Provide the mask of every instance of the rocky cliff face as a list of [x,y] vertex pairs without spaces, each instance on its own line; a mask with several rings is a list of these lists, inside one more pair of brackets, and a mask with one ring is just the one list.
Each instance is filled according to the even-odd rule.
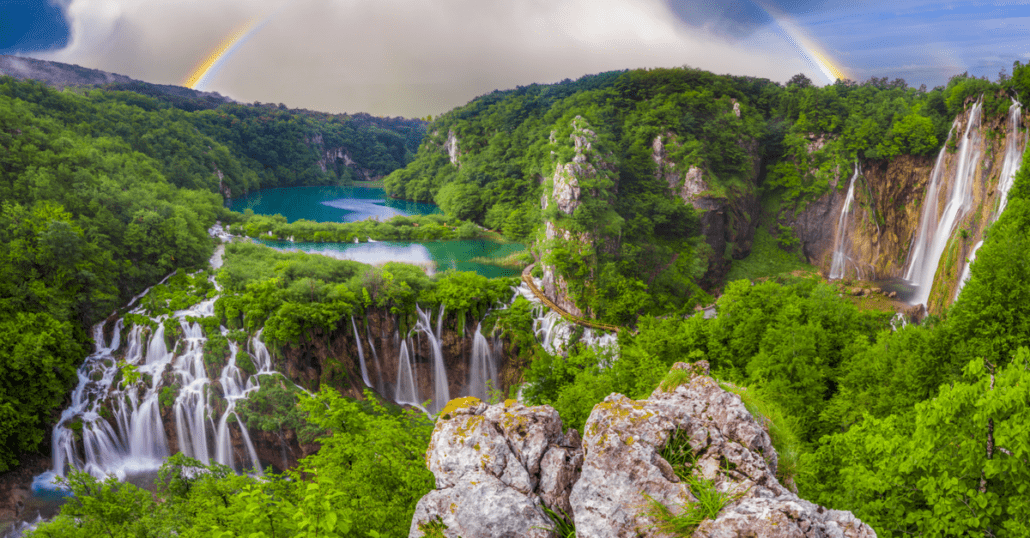
[[351,157],[349,149],[344,146],[327,147],[321,134],[316,134],[311,137],[303,139],[305,143],[318,153],[319,157],[316,163],[324,174],[330,168],[338,170],[342,167],[346,167],[351,168],[354,174],[361,179],[367,181],[377,180],[383,177],[382,175],[377,175],[371,170],[364,168],[357,167],[355,162]]
[[[582,189],[581,185],[597,178],[603,174],[611,178],[617,178],[617,168],[612,164],[610,155],[601,155],[594,146],[597,136],[584,118],[578,116],[571,121],[573,130],[570,136],[576,152],[569,163],[558,163],[551,178],[545,183],[541,206],[545,212],[554,205],[558,218],[545,220],[545,239],[550,242],[561,240],[566,248],[580,254],[595,249],[607,252],[616,252],[619,247],[619,237],[600,237],[588,231],[574,231],[563,221],[567,217],[571,217],[580,206],[585,197],[604,198],[618,190],[615,184],[610,192],[601,192],[597,189]],[[568,283],[554,265],[542,264],[543,274],[543,291],[555,304],[576,316],[583,316],[584,312],[578,307],[568,293]],[[552,132],[551,143],[558,144]]]
[[[971,142],[968,163],[963,163],[962,153],[955,148],[964,138],[971,119],[972,101],[956,119],[949,140],[939,155],[922,157],[900,156],[891,160],[861,163],[862,172],[855,185],[855,198],[850,211],[845,217],[847,232],[841,241],[849,259],[845,276],[849,278],[876,279],[903,278],[910,260],[932,174],[939,173],[941,184],[937,191],[937,217],[944,213],[961,166],[968,165],[971,175],[970,202],[953,229],[949,245],[941,259],[928,308],[931,312],[939,311],[953,301],[966,260],[996,215],[1000,197],[998,186],[1003,172],[1007,146],[1014,133],[1010,119],[1004,115],[985,118],[973,125],[968,137]],[[803,252],[808,260],[828,275],[837,238],[837,227],[848,186],[847,178],[843,178],[828,192],[796,213],[791,208],[780,214],[780,223],[790,226],[802,244]],[[1016,123],[1016,129],[1025,129],[1028,118],[1024,114]],[[1020,146],[1025,145],[1025,134],[1019,138]]]
[[[670,157],[670,149],[679,144],[672,133],[656,136],[652,144],[652,158],[656,165],[655,174],[657,179],[666,183],[672,196],[678,196],[697,210],[700,215],[702,233],[711,249],[708,270],[704,278],[704,284],[709,287],[720,282],[730,268],[732,259],[742,259],[750,253],[760,208],[756,192],[761,165],[757,142],[753,140],[743,140],[739,143],[751,157],[752,167],[742,190],[714,190],[703,168],[687,163],[677,163]],[[734,113],[740,117],[739,103],[734,102]]]
[[874,537],[876,533],[849,512],[825,509],[801,499],[776,479],[778,456],[764,427],[748,413],[739,397],[722,389],[709,374],[704,361],[691,365],[677,363],[673,368],[687,371],[683,385],[656,389],[648,400],[635,401],[614,393],[594,408],[586,424],[582,442],[574,429],[562,435],[562,423],[550,406],[527,407],[512,400],[492,407],[471,399],[453,401],[439,418],[425,459],[436,478],[436,489],[420,500],[408,536],[421,537],[428,525],[447,526],[443,533],[447,537],[555,536],[544,508],[569,515],[580,538],[661,536],[647,510],[651,498],[676,512],[697,501],[694,491],[659,453],[673,438],[686,439],[694,460],[688,472],[709,482],[730,500],[714,519],[704,521],[693,535],[715,537],[745,536],[766,537],[807,536]]
[[[865,163],[855,185],[855,199],[848,217],[845,248],[851,261],[848,265],[847,277],[868,279],[901,277],[904,270],[905,256],[920,219],[920,202],[934,163],[931,157],[900,156],[890,161],[876,161]],[[781,213],[780,222],[790,226],[801,243],[802,251],[809,263],[820,267],[828,275],[837,236],[836,226],[845,202],[848,177],[841,177],[824,196],[808,204],[798,213],[789,208]]]

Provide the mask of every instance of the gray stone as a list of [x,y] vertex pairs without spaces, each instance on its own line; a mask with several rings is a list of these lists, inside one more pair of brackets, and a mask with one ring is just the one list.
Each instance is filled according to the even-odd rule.
[[568,497],[573,482],[578,478],[582,457],[578,434],[563,435],[561,422],[556,411],[548,406],[528,407],[511,399],[502,405],[486,406],[473,397],[454,400],[443,410],[434,430],[426,457],[428,466],[436,480],[436,489],[419,501],[409,532],[411,537],[423,536],[418,527],[438,519],[447,527],[445,535],[469,538],[479,536],[551,536],[552,523],[543,510],[543,505],[560,512],[571,513]]

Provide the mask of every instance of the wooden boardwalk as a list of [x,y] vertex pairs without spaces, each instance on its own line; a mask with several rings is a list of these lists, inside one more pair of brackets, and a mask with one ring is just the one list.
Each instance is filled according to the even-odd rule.
[[617,332],[621,329],[621,327],[605,324],[575,316],[560,307],[548,298],[542,291],[538,289],[531,275],[532,268],[536,264],[532,264],[522,272],[522,279],[527,285],[534,295],[544,304],[556,312],[568,321],[580,325],[592,328],[610,331]]

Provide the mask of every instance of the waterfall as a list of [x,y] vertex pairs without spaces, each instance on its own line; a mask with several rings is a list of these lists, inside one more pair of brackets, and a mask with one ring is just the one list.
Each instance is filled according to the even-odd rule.
[[971,264],[975,261],[976,253],[983,244],[982,240],[975,244],[966,262],[962,273],[958,283],[954,298],[954,300],[957,300],[959,295],[970,277],[970,270]]
[[360,369],[364,383],[367,387],[371,387],[372,385],[369,380],[367,371],[362,342],[359,336],[354,317],[352,314],[351,319],[354,336],[359,358]]
[[[931,174],[931,183],[925,195],[919,230],[915,244],[915,250],[904,278],[917,288],[911,304],[926,304],[928,300],[941,257],[957,224],[968,211],[972,202],[972,185],[977,165],[980,161],[978,129],[980,125],[981,100],[970,109],[968,122],[958,146],[958,159],[954,179],[950,183],[951,187],[944,210],[938,215],[938,198],[946,148],[942,148]],[[957,128],[958,122],[957,118],[952,130]]]
[[375,364],[377,375],[377,382],[376,389],[381,395],[386,393],[383,377],[383,371],[373,339],[368,325],[366,323],[366,336],[373,358],[373,363]]
[[483,401],[489,401],[490,396],[487,391],[488,381],[492,390],[499,390],[497,369],[494,354],[488,341],[481,331],[481,322],[477,327],[473,337],[473,344],[469,360],[469,366],[468,395],[476,397]]
[[854,189],[856,180],[860,173],[860,169],[856,160],[854,173],[850,181],[845,201],[842,207],[842,210],[838,220],[836,242],[829,277],[831,280],[843,278],[845,274],[847,257],[845,253],[847,241],[847,227],[848,221],[847,216],[850,211],[854,198]]
[[406,341],[401,340],[398,361],[398,370],[396,387],[394,400],[397,404],[418,406],[421,404],[415,383],[415,379],[413,370],[409,356]]
[[[1024,133],[1020,131],[1021,105],[1014,98],[1009,109],[1009,130],[1003,164],[997,185],[998,199],[997,208],[991,218],[991,223],[998,219],[1007,205],[1008,195],[1021,164],[1026,144]],[[982,239],[972,249],[964,265],[961,277],[958,283],[954,299],[956,300],[970,276],[970,267],[976,256],[977,251],[983,244]]]
[[1009,133],[1007,137],[1007,145],[1002,170],[997,187],[999,199],[998,208],[995,213],[994,220],[999,217],[1007,205],[1008,193],[1012,186],[1016,174],[1020,167],[1024,150],[1027,143],[1025,133],[1020,132],[1021,104],[1013,98],[1009,111]]
[[433,328],[429,314],[416,305],[417,320],[415,330],[426,336],[429,342],[433,358],[433,383],[434,391],[430,409],[432,413],[438,412],[450,399],[447,375],[440,338],[442,331],[443,305],[441,305],[440,315],[437,325],[437,332],[434,333]]
[[[133,325],[122,346],[123,318],[115,322],[110,343],[105,342],[102,322],[93,328],[95,350],[77,370],[78,382],[71,396],[71,402],[52,431],[53,469],[39,476],[34,483],[41,488],[55,488],[55,479],[74,467],[100,478],[112,475],[123,481],[131,474],[156,470],[171,453],[167,436],[174,435],[180,451],[205,463],[215,462],[229,466],[235,471],[261,472],[261,464],[249,433],[236,411],[236,404],[260,388],[259,374],[274,374],[268,350],[260,339],[260,331],[249,340],[257,375],[246,376],[237,365],[238,345],[228,340],[229,358],[216,380],[210,377],[204,359],[204,346],[207,341],[201,324],[191,320],[213,316],[216,297],[204,300],[190,308],[150,319],[154,327],[147,338],[144,324]],[[163,393],[178,388],[178,393],[170,407],[175,433],[170,431],[161,415]],[[177,326],[181,334],[172,350],[166,343],[166,327]],[[233,442],[233,428],[238,428],[243,453],[236,453]],[[224,399],[225,409],[219,413],[212,401],[214,394]],[[142,307],[136,307],[131,314],[144,315]],[[220,327],[221,335],[229,335],[228,329]]]

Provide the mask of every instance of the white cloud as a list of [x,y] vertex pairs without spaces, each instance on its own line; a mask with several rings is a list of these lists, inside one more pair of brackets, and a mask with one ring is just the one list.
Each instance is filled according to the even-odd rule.
[[[367,111],[375,114],[415,116],[438,114],[486,92],[537,82],[550,82],[613,69],[690,65],[717,72],[760,76],[784,81],[796,72],[812,70],[793,51],[776,42],[752,51],[681,24],[663,0],[509,0],[501,3],[476,0],[442,0],[431,3],[402,0],[294,0],[249,38],[207,87],[242,101],[283,102],[290,106],[337,112]],[[46,57],[127,75],[152,82],[179,84],[225,37],[251,20],[264,18],[282,5],[278,0],[208,0],[204,2],[157,3],[147,0],[66,0],[72,35],[68,48]]]

